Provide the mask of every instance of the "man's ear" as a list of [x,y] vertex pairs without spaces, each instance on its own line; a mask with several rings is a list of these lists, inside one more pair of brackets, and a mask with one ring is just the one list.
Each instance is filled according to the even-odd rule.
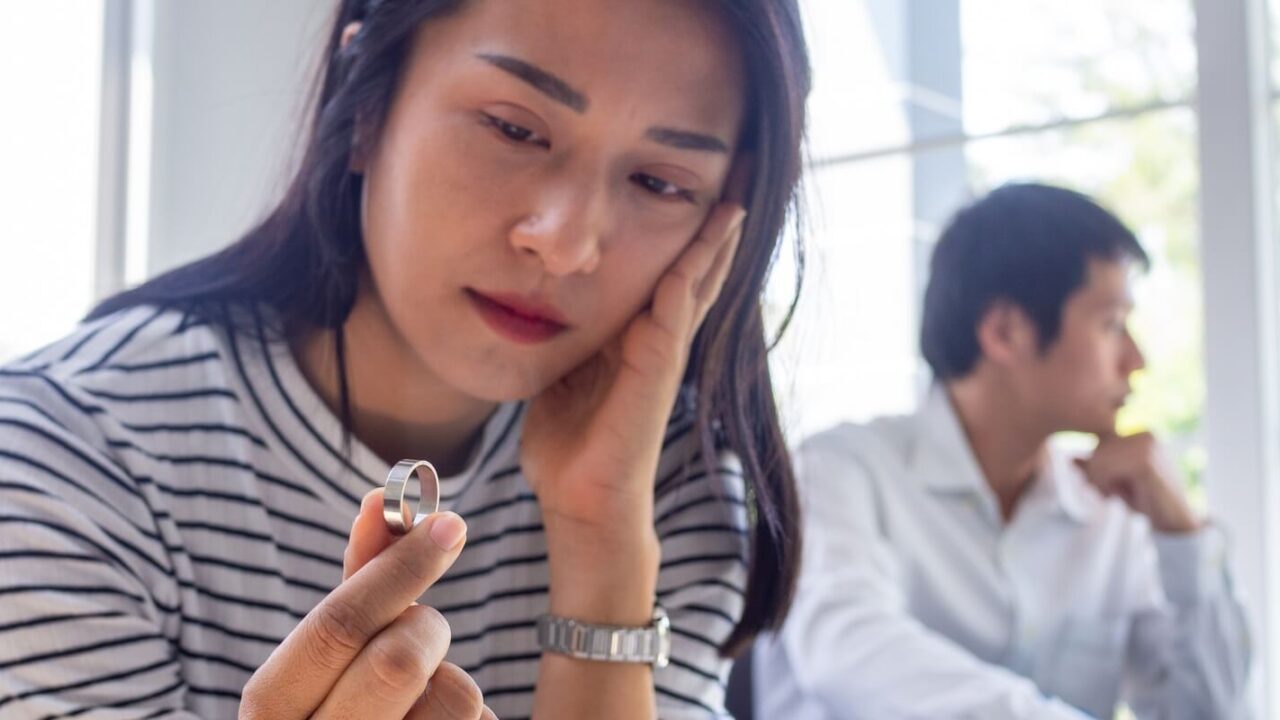
[[1022,308],[1007,300],[995,300],[980,317],[976,330],[977,339],[982,356],[999,366],[1007,367],[1016,365],[1038,356],[1038,333],[1032,320]]

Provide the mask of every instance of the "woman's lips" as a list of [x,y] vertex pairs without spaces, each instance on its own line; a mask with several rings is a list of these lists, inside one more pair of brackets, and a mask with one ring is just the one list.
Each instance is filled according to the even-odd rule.
[[488,295],[469,288],[465,292],[482,318],[490,328],[503,337],[521,344],[534,344],[549,341],[570,328],[553,308],[538,305],[514,296],[499,294]]

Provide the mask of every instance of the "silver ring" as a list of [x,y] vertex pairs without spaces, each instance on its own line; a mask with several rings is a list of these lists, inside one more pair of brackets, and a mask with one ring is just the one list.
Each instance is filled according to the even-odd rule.
[[[383,507],[384,520],[392,534],[402,535],[408,533],[412,528],[418,513],[418,508],[410,508],[405,499],[405,492],[410,477],[417,477],[422,499],[419,507],[430,507],[430,514],[438,511],[440,494],[438,473],[430,462],[416,460],[402,460],[393,467],[388,474],[384,490]],[[417,472],[424,468],[429,472],[430,482],[423,482],[423,476]]]

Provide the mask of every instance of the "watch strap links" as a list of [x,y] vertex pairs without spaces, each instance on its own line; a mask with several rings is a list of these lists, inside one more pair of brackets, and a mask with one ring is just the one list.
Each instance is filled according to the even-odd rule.
[[650,626],[634,627],[592,624],[552,615],[544,615],[539,618],[537,626],[537,639],[541,649],[585,660],[650,664],[656,667],[664,667],[668,664],[670,651],[669,620],[665,610],[656,606]]

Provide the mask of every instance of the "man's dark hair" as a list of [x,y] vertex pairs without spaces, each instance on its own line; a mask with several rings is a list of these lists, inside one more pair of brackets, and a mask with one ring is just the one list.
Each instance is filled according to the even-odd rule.
[[996,301],[1007,301],[1024,310],[1035,325],[1041,349],[1047,349],[1059,335],[1063,307],[1071,295],[1086,283],[1088,260],[1135,260],[1147,269],[1151,261],[1131,230],[1112,214],[1081,193],[1039,184],[1022,183],[1005,185],[956,213],[934,249],[924,302],[921,332],[922,353],[939,381],[960,378],[970,373],[981,355],[976,328],[984,315]]

